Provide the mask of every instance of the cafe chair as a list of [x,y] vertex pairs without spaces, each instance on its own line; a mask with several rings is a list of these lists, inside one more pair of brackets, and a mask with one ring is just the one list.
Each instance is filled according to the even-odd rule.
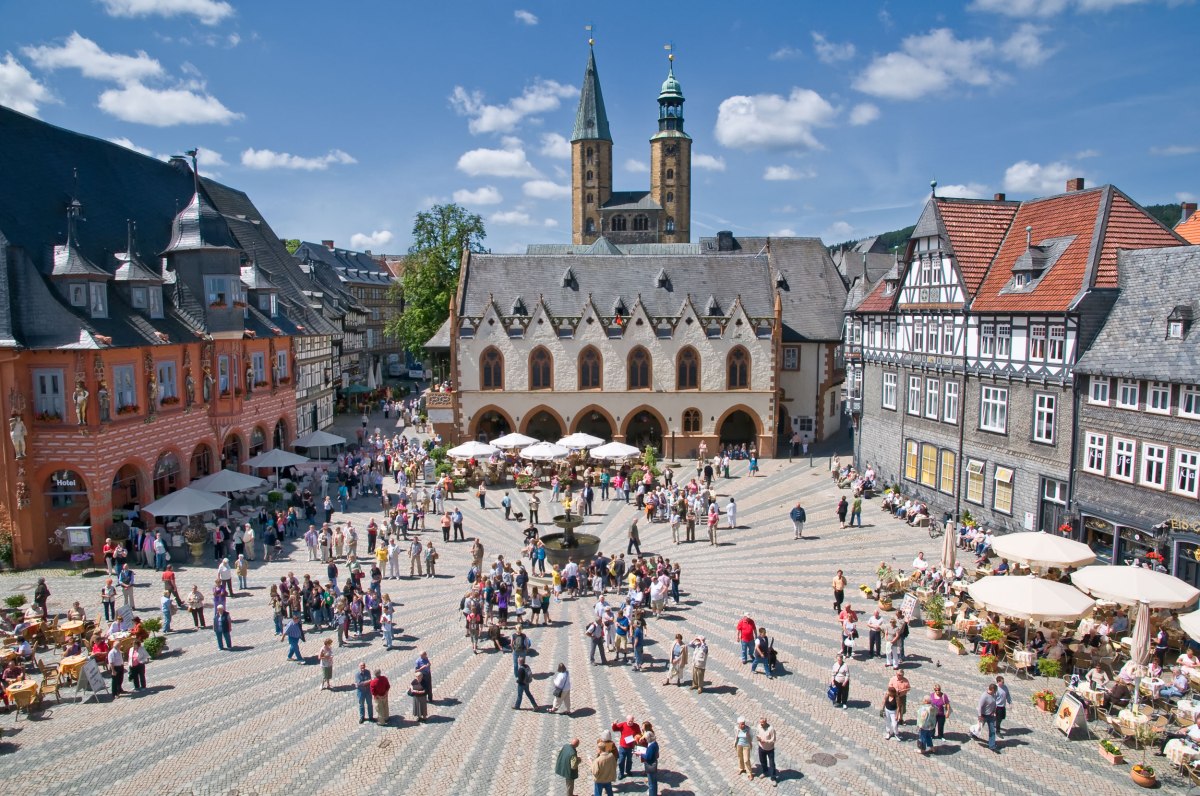
[[1183,771],[1191,785],[1186,793],[1186,796],[1200,796],[1200,760],[1183,766]]
[[58,664],[53,664],[47,665],[39,658],[35,657],[35,663],[37,668],[42,675],[45,676],[52,673],[57,677],[59,670]]
[[38,692],[34,690],[21,690],[12,693],[10,697],[12,703],[15,707],[15,721],[18,720],[23,709],[27,716],[38,698]]
[[58,673],[47,675],[44,676],[39,686],[37,701],[41,702],[46,695],[51,694],[55,697],[56,702],[61,702],[60,687],[60,681]]

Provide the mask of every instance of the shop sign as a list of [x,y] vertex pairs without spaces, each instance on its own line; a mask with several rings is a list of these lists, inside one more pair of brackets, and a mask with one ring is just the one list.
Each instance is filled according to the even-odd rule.
[[1102,533],[1110,534],[1114,532],[1114,526],[1109,521],[1094,517],[1086,517],[1084,520],[1084,527],[1091,531]]
[[1180,518],[1171,518],[1165,523],[1171,532],[1191,533],[1200,534],[1200,521],[1190,521]]

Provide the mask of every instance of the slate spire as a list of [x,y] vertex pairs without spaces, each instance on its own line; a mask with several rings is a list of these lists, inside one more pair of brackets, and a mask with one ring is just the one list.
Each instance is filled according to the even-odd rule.
[[589,42],[589,56],[586,68],[571,141],[594,140],[612,141],[594,56],[594,49]]

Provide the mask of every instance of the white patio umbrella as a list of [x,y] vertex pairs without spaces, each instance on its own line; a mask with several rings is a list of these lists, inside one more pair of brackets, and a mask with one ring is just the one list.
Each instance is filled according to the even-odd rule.
[[447,450],[447,455],[456,459],[463,459],[487,457],[499,452],[498,448],[492,445],[473,440]]
[[1094,600],[1068,584],[1029,576],[987,576],[969,585],[968,592],[977,605],[1004,616],[1034,621],[1078,619],[1093,609],[1095,604]]
[[625,459],[642,454],[642,451],[636,447],[620,442],[613,441],[593,448],[589,451],[589,455],[596,459],[611,460],[618,460]]
[[174,516],[184,516],[188,517],[216,510],[228,504],[228,498],[214,493],[189,487],[185,487],[153,502],[141,509],[155,517]]
[[530,446],[538,442],[538,439],[519,433],[509,433],[492,440],[490,444],[502,449],[522,448]]
[[227,469],[222,469],[216,473],[203,477],[191,482],[190,487],[195,489],[217,493],[223,493],[236,492],[261,486],[266,483],[264,479],[254,476]]
[[521,450],[519,455],[523,458],[533,460],[544,461],[564,458],[570,454],[570,450],[560,445],[548,442],[538,442]]
[[307,457],[276,448],[248,459],[244,464],[254,468],[274,468],[276,477],[274,483],[279,484],[279,472],[281,468],[302,464],[311,460]]
[[338,445],[346,444],[347,440],[346,438],[321,430],[314,430],[302,436],[295,440],[294,446],[309,448],[314,447],[330,447]]
[[941,566],[945,572],[949,572],[953,570],[955,566],[957,549],[957,540],[958,534],[947,527],[944,529],[943,538],[943,545],[941,557]]
[[995,537],[991,547],[994,553],[1012,563],[1018,563],[1041,569],[1053,567],[1080,567],[1094,562],[1096,557],[1093,551],[1085,544],[1054,534],[1042,532],[1020,532]]
[[1114,565],[1092,565],[1073,573],[1070,579],[1076,587],[1098,599],[1102,599],[1128,606],[1144,603],[1150,608],[1162,608],[1181,609],[1193,603],[1200,595],[1200,591],[1177,577],[1142,567]]
[[374,367],[370,367],[368,370],[367,380],[366,385],[370,391],[378,388],[378,384]]
[[1179,617],[1179,623],[1183,631],[1193,640],[1200,641],[1200,611],[1196,611]]
[[583,449],[592,448],[603,444],[604,440],[595,436],[580,432],[576,432],[560,439],[557,444],[568,449]]
[[1150,656],[1150,607],[1144,602],[1138,602],[1130,645],[1130,658],[1139,665],[1146,665]]

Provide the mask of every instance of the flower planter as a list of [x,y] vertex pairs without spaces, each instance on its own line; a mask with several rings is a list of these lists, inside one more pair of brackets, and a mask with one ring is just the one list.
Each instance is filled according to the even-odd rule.
[[1036,702],[1037,709],[1042,712],[1055,712],[1057,707],[1057,702],[1039,698]]
[[952,644],[948,644],[949,651],[953,654],[958,655],[965,655],[968,653],[964,646],[958,645]]
[[893,602],[889,599],[884,600],[882,599],[878,601],[878,607],[880,610],[885,612],[893,610]]
[[1102,747],[1100,748],[1101,756],[1111,765],[1119,765],[1124,763],[1123,756],[1120,752],[1112,753]]
[[941,640],[944,636],[944,628],[927,627],[927,637],[933,640]]
[[203,548],[204,546],[202,542],[189,542],[188,545],[192,560],[195,561],[199,561],[203,555]]
[[1146,769],[1141,766],[1134,766],[1131,770],[1130,776],[1133,782],[1143,788],[1152,788],[1157,786],[1158,782],[1155,774],[1150,769]]

